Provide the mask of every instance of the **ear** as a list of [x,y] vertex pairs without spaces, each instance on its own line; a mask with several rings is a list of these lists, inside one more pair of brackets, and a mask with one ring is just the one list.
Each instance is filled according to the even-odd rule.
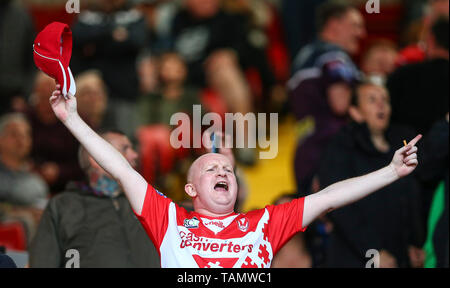
[[356,122],[360,123],[364,122],[364,118],[360,112],[356,107],[352,105],[349,109],[349,114],[352,119]]
[[196,197],[197,195],[197,193],[193,184],[189,183],[185,185],[185,192],[192,198]]

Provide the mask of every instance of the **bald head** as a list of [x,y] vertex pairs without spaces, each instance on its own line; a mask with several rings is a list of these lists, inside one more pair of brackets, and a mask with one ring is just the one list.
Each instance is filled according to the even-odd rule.
[[207,165],[210,162],[216,160],[220,160],[225,161],[232,167],[231,163],[227,157],[221,154],[215,153],[208,153],[201,156],[194,161],[190,167],[188,171],[187,178],[187,182],[189,183],[193,183],[195,175],[196,172],[200,170],[203,166]]

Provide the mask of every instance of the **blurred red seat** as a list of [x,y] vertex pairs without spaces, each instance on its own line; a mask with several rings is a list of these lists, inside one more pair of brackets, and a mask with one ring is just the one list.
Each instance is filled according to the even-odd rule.
[[0,223],[0,246],[4,246],[8,249],[20,251],[26,251],[26,235],[25,230],[21,222],[7,222],[5,223]]
[[206,111],[216,113],[220,115],[222,119],[223,122],[225,118],[225,113],[227,113],[227,106],[225,102],[220,96],[217,92],[209,88],[207,88],[202,90],[200,95],[200,99],[202,106],[204,106]]
[[[141,158],[141,175],[150,183],[154,182],[157,175],[166,175],[172,171],[177,160],[185,158],[189,155],[189,149],[181,147],[177,149],[173,148],[170,141],[171,133],[172,132],[171,128],[165,125],[158,124],[156,125],[151,125],[139,127],[136,134],[139,145],[139,150]],[[190,131],[185,132],[190,134]]]
[[65,23],[70,26],[74,21],[78,14],[76,13],[67,13],[65,6],[65,3],[62,4],[38,5],[39,4],[29,5],[28,9],[33,21],[36,31],[39,32],[49,24],[55,21]]

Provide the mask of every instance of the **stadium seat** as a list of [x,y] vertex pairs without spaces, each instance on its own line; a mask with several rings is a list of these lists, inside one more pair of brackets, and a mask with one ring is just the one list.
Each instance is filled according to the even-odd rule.
[[19,251],[26,251],[26,235],[25,230],[21,222],[4,222],[0,224],[0,246],[4,246],[8,249]]

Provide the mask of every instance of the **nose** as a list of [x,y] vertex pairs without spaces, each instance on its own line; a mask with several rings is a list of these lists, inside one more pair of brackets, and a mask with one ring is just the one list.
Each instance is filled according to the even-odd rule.
[[227,175],[226,170],[225,168],[221,168],[219,169],[218,170],[218,174],[217,172],[218,176],[226,177],[226,173]]
[[133,160],[137,160],[138,156],[137,152],[133,149],[131,149],[131,157]]

